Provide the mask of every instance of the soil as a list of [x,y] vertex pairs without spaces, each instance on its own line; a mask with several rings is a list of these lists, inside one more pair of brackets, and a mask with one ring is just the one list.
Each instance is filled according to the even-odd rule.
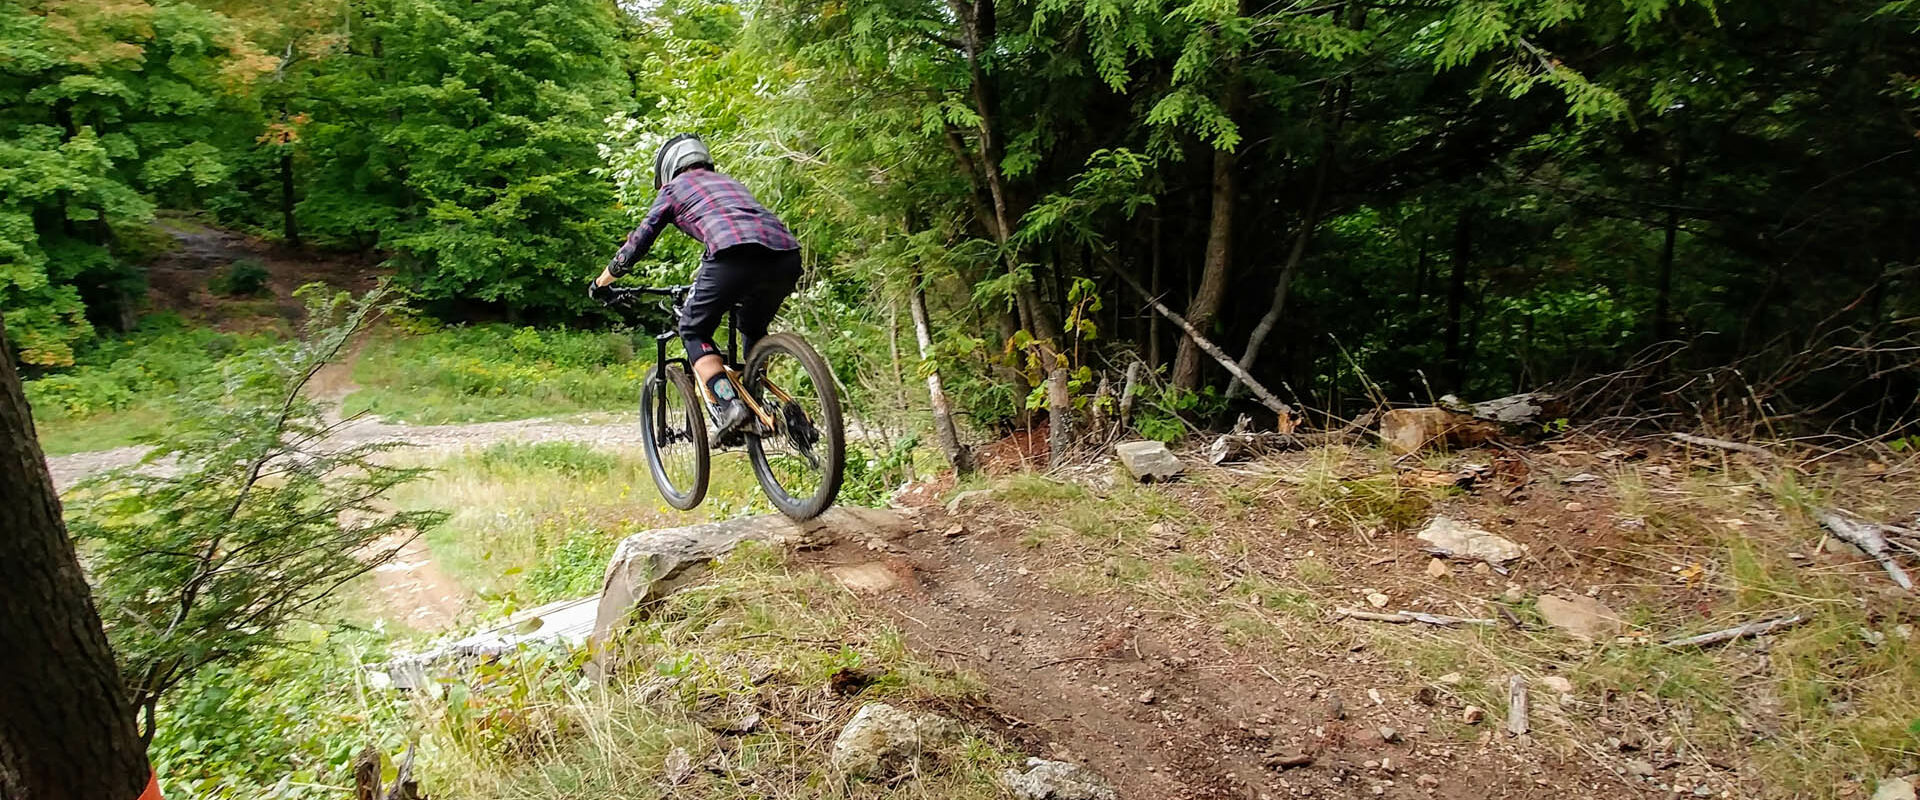
[[[431,558],[430,549],[422,539],[415,537],[405,543],[392,560],[375,568],[373,575],[377,593],[375,603],[384,617],[397,620],[413,630],[425,633],[435,633],[454,629],[473,592],[443,572]],[[374,545],[373,550],[380,551],[393,548],[395,541],[383,540]]]
[[[1574,699],[1535,687],[1535,722],[1575,720],[1592,746],[1557,744],[1531,735],[1509,736],[1496,710],[1474,726],[1462,722],[1466,703],[1428,675],[1408,681],[1408,663],[1373,653],[1358,634],[1344,648],[1283,647],[1277,654],[1228,645],[1213,624],[1128,594],[1062,590],[1060,555],[1023,539],[1037,522],[993,501],[965,502],[954,517],[935,502],[940,492],[903,491],[920,524],[876,563],[873,543],[849,540],[797,557],[830,573],[889,613],[921,655],[977,676],[987,688],[982,706],[951,711],[1001,731],[1035,755],[1085,763],[1109,779],[1125,799],[1302,797],[1499,798],[1754,796],[1763,793],[1739,754],[1600,746],[1609,735],[1628,741],[1660,727],[1661,706],[1643,694]],[[1219,487],[1273,487],[1257,479],[1306,464],[1300,453],[1235,472],[1216,470],[1156,489],[1205,520],[1276,532],[1245,553],[1193,552],[1199,558],[1239,563],[1244,570],[1283,572],[1291,559],[1322,559],[1360,608],[1372,586],[1392,595],[1392,608],[1474,617],[1489,615],[1487,599],[1505,593],[1586,595],[1627,608],[1654,586],[1669,603],[1687,604],[1685,587],[1624,564],[1618,554],[1637,545],[1641,521],[1623,517],[1600,481],[1580,477],[1646,453],[1560,447],[1482,453],[1492,470],[1469,492],[1429,510],[1475,521],[1529,548],[1508,576],[1454,561],[1438,576],[1412,529],[1361,533],[1310,518],[1291,527],[1263,503],[1230,518]],[[1402,464],[1399,481],[1454,480],[1454,475]],[[1326,618],[1301,625],[1364,626],[1381,623]],[[1635,760],[1657,766],[1657,777],[1633,778]],[[1764,723],[1765,697],[1754,698],[1753,718]],[[1111,470],[1103,470],[1092,486],[1111,485]],[[1763,513],[1740,525],[1772,526]],[[1032,449],[1022,440],[1002,446],[1008,452]],[[1356,474],[1379,468],[1356,463]]]

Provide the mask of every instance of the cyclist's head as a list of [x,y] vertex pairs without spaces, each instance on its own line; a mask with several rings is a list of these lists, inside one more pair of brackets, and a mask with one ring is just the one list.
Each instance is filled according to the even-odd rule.
[[661,146],[654,163],[655,189],[659,188],[686,169],[696,166],[713,167],[712,157],[703,141],[697,135],[686,133],[671,137]]

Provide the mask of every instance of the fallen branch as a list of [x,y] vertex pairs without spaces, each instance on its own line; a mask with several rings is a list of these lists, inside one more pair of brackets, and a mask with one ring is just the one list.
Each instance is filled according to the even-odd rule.
[[1115,269],[1115,273],[1137,293],[1147,300],[1151,308],[1180,327],[1197,346],[1220,364],[1231,374],[1247,386],[1264,406],[1275,413],[1284,421],[1293,418],[1293,410],[1243,369],[1238,364],[1183,317],[1169,309],[1123,270]]
[[1509,694],[1507,728],[1509,734],[1516,737],[1526,734],[1529,728],[1529,700],[1527,679],[1521,675],[1512,675],[1509,681]]
[[1810,619],[1798,614],[1789,616],[1761,621],[1688,637],[1672,639],[1662,643],[1665,647],[1701,647],[1720,644],[1744,638],[1764,635],[1805,623]]
[[1885,534],[1891,531],[1889,527],[1857,520],[1836,510],[1820,509],[1816,515],[1823,526],[1836,537],[1858,548],[1877,561],[1899,587],[1910,591],[1913,587],[1912,581],[1888,551],[1889,541]]
[[1468,618],[1409,611],[1400,611],[1392,613],[1371,612],[1349,608],[1341,608],[1336,611],[1337,616],[1369,621],[1403,624],[1418,622],[1436,626],[1447,627],[1461,624],[1484,625],[1495,625],[1497,620],[1480,618]]
[[1750,454],[1765,460],[1771,460],[1776,457],[1772,452],[1760,447],[1750,444],[1683,433],[1676,432],[1668,434],[1671,439],[1681,443]]

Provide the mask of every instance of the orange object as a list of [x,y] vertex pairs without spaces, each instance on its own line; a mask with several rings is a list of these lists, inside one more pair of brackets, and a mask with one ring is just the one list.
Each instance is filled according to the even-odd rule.
[[157,772],[150,771],[150,778],[149,782],[144,790],[137,800],[163,800],[162,796],[157,783]]

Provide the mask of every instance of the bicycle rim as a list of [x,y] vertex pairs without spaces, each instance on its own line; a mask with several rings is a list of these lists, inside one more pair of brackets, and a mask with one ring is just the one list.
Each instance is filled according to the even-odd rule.
[[641,393],[642,441],[652,478],[663,499],[672,507],[681,510],[690,510],[701,503],[708,489],[710,460],[706,428],[690,378],[678,366],[656,367],[644,381]]
[[826,363],[801,337],[786,333],[769,335],[756,345],[747,363],[746,382],[754,399],[775,421],[774,430],[749,438],[748,449],[757,479],[773,505],[784,514],[798,520],[810,519],[825,511],[836,499],[844,473],[845,445],[840,403],[835,383]]

